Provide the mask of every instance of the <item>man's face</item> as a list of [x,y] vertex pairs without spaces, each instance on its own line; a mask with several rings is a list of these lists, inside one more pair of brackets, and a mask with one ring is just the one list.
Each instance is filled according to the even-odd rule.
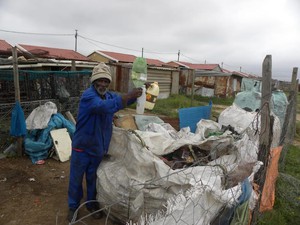
[[104,95],[107,92],[109,84],[110,84],[110,81],[106,78],[100,78],[96,80],[93,83],[94,86],[97,91],[100,95]]

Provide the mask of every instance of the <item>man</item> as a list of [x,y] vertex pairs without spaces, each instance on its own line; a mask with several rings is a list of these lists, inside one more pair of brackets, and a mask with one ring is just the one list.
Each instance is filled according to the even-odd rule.
[[128,104],[134,103],[137,97],[141,96],[142,92],[141,88],[134,89],[127,94],[121,95],[108,91],[108,87],[112,80],[109,66],[103,63],[101,63],[94,68],[90,79],[91,85],[83,94],[80,101],[76,126],[76,130],[72,139],[72,151],[70,165],[70,175],[68,195],[68,203],[69,209],[68,218],[69,222],[76,220],[76,215],[74,216],[76,210],[79,206],[83,195],[82,185],[84,173],[86,177],[87,195],[87,200],[86,207],[89,212],[93,213],[92,216],[97,219],[102,218],[102,212],[99,211],[100,207],[96,199],[96,171],[104,155],[107,154],[112,134],[112,126],[114,113],[124,108]]

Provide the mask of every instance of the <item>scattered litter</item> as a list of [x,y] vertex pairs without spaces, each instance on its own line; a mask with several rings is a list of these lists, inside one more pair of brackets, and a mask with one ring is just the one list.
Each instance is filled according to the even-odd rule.
[[36,181],[35,178],[29,178],[28,180],[31,182],[35,182]]
[[3,178],[2,179],[1,177],[0,182],[4,182],[8,180],[7,179],[6,177]]

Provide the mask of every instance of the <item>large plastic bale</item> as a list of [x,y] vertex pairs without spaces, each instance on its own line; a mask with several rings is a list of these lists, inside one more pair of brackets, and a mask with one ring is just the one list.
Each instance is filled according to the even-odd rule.
[[[259,92],[254,90],[250,90],[252,91],[247,91],[239,92],[236,96],[234,102],[234,104],[243,109],[250,112],[256,112],[260,111],[261,107],[261,92]],[[274,90],[272,92],[270,108],[273,113],[279,118],[281,127],[282,127],[284,122],[288,101],[286,96],[284,92],[280,90]]]
[[253,90],[251,91],[247,91],[239,92],[236,96],[234,102],[234,104],[247,111],[253,112],[258,111],[261,107],[261,93]]
[[[237,133],[241,135],[241,138],[235,142],[235,144],[239,150],[241,157],[241,163],[256,162],[258,153],[259,141],[259,136],[261,132],[261,117],[259,112],[249,112],[239,107],[235,104],[232,105],[221,112],[219,116],[218,123],[222,126],[231,126]],[[279,118],[273,113],[274,118],[273,129],[273,136],[272,140],[271,147],[275,147],[279,145],[280,138],[281,132],[281,127]]]
[[271,105],[271,109],[274,113],[280,120],[281,127],[283,127],[283,125],[285,118],[287,108],[288,104],[288,101],[286,95],[283,91],[279,90],[277,90],[272,92]]
[[[110,217],[115,218],[119,221],[124,222],[132,221],[141,224],[144,217],[149,223],[151,215],[153,224],[168,224],[160,222],[168,217],[168,212],[170,212],[170,224],[183,224],[174,222],[175,217],[180,217],[185,224],[207,224],[223,206],[225,204],[232,204],[236,202],[241,193],[241,189],[239,186],[224,190],[224,184],[223,179],[225,171],[230,171],[236,167],[237,153],[228,154],[221,156],[207,164],[179,169],[173,169],[164,162],[163,154],[187,144],[194,144],[200,146],[231,146],[233,139],[227,136],[223,137],[211,136],[204,140],[201,137],[207,132],[203,131],[197,134],[191,133],[185,135],[179,131],[177,137],[172,140],[172,135],[168,135],[167,131],[163,133],[156,133],[148,131],[130,131],[116,127],[114,127],[113,134],[109,150],[109,157],[104,158],[97,171],[97,199]],[[199,126],[202,124],[211,128],[208,121],[201,121],[197,126],[197,131],[201,130]],[[166,213],[166,204],[169,207]]]
[[241,88],[241,92],[248,91],[254,91],[261,92],[261,81],[256,80],[248,78],[244,78],[242,79]]

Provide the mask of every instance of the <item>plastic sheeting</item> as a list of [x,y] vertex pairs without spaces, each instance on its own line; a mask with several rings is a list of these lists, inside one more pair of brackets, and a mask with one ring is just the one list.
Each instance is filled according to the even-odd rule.
[[26,134],[26,127],[24,113],[20,104],[19,101],[17,101],[12,111],[11,126],[10,131],[10,135],[13,136],[18,137],[25,136]]
[[26,128],[29,130],[39,129],[43,129],[47,127],[48,123],[49,122],[52,115],[57,113],[57,106],[52,102],[46,102],[45,104],[38,107],[33,110],[27,118],[26,121]]

